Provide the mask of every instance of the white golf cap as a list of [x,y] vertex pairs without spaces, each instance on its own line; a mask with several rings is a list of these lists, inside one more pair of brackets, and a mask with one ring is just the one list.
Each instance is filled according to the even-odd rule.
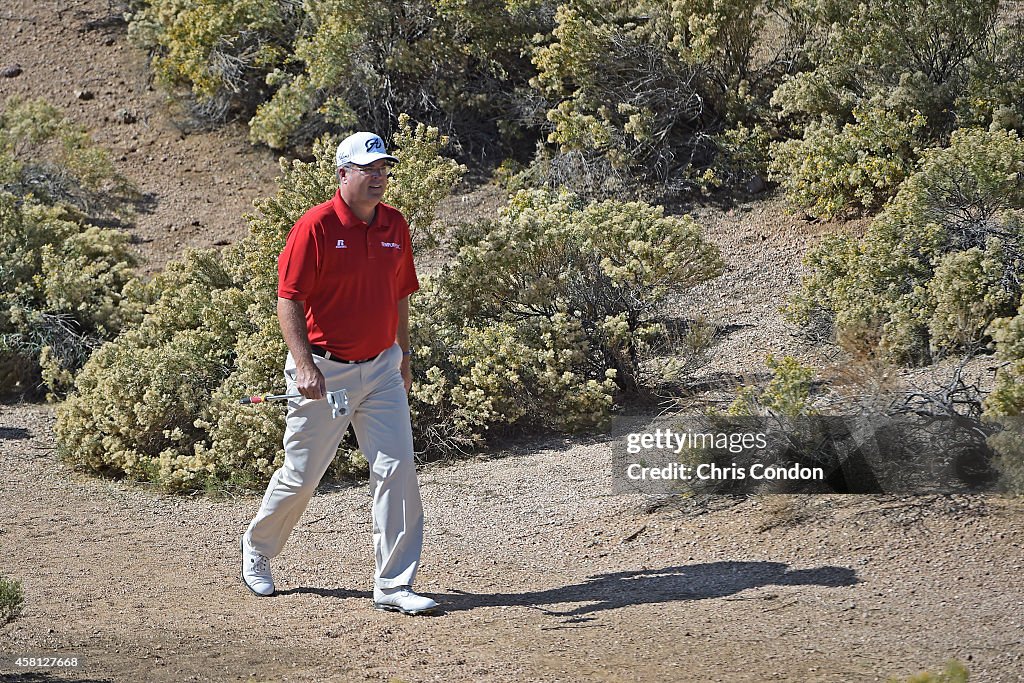
[[339,144],[336,155],[336,166],[340,167],[346,164],[367,165],[381,159],[385,159],[393,163],[398,163],[399,159],[388,154],[383,141],[378,135],[368,132],[357,132],[347,137]]

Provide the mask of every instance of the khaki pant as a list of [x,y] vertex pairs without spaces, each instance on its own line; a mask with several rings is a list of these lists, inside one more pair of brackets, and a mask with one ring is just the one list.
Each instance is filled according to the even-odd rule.
[[[340,442],[351,421],[361,449],[369,462],[374,544],[376,565],[375,582],[381,589],[413,584],[422,549],[423,515],[415,468],[409,407],[400,372],[401,348],[396,344],[372,361],[359,364],[346,364],[314,356],[314,361],[325,377],[328,392],[346,388],[351,414],[334,419],[327,400],[294,399],[290,400],[284,440],[285,462],[272,476],[258,513],[246,531],[247,542],[258,552],[272,558],[279,554],[335,455]],[[296,393],[294,360],[289,352],[284,371],[289,393]]]

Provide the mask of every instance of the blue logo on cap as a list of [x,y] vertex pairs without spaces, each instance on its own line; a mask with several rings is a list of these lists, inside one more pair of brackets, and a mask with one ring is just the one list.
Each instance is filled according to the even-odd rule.
[[367,152],[380,151],[382,154],[384,151],[384,146],[381,139],[377,136],[366,141],[365,146]]

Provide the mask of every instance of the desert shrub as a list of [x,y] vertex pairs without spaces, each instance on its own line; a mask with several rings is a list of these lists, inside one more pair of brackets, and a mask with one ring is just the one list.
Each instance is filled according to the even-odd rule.
[[771,144],[770,178],[780,183],[790,200],[812,216],[828,219],[848,209],[877,210],[912,172],[920,152],[918,133],[925,125],[924,117],[916,113],[909,121],[891,112],[882,110],[853,111],[854,121],[837,130],[831,124],[813,122],[806,127],[802,137]]
[[135,278],[127,233],[93,226],[85,210],[105,211],[119,209],[118,191],[128,188],[127,182],[115,173],[107,155],[93,144],[83,130],[69,123],[53,108],[39,101],[11,101],[0,117],[0,277],[4,283],[0,298],[0,393],[32,393],[42,386],[55,396],[70,388],[72,375],[101,341],[112,337],[126,324],[141,315],[140,284]]
[[516,194],[496,220],[464,228],[453,237],[457,255],[429,284],[412,320],[420,377],[413,390],[414,408],[420,416],[432,415],[422,436],[427,442],[459,446],[479,442],[485,430],[494,426],[578,430],[605,427],[616,393],[644,391],[672,373],[659,356],[682,350],[672,344],[661,313],[670,299],[684,289],[718,275],[723,267],[716,249],[701,238],[699,227],[690,217],[665,216],[662,209],[637,202],[607,201],[589,204],[569,192],[525,191]]
[[[614,3],[566,2],[559,6],[551,40],[533,51],[538,75],[530,82],[545,102],[547,139],[557,150],[541,155],[542,175],[551,185],[567,185],[590,194],[605,194],[620,190],[637,177],[676,187],[690,183],[717,158],[737,147],[749,155],[748,149],[718,135],[741,125],[750,130],[765,112],[768,97],[784,70],[791,48],[792,13],[772,13],[775,2],[742,3],[731,0],[680,0],[673,2]],[[758,49],[768,32],[785,37],[771,57]],[[739,154],[726,167],[736,168],[744,158]]]
[[[848,210],[875,212],[893,195],[902,179],[911,173],[920,148],[945,145],[951,132],[959,126],[987,122],[1002,104],[1001,94],[987,99],[979,93],[988,89],[988,79],[1013,68],[999,61],[1016,35],[1004,32],[999,40],[995,29],[999,0],[978,3],[958,0],[922,3],[905,0],[855,1],[807,3],[803,16],[809,20],[801,55],[807,62],[776,89],[771,100],[794,139],[772,145],[772,170],[793,203],[814,215],[827,218]],[[971,83],[975,83],[973,95],[967,95]],[[963,114],[974,106],[971,116]]]
[[[56,433],[62,453],[69,461],[90,471],[154,482],[170,490],[255,486],[267,479],[283,460],[284,413],[280,405],[240,406],[239,397],[278,391],[283,383],[281,367],[286,350],[276,319],[276,258],[284,245],[288,230],[307,208],[328,200],[337,189],[334,160],[337,141],[326,137],[315,144],[315,161],[283,163],[279,190],[275,196],[258,202],[246,238],[223,252],[193,251],[148,282],[142,297],[149,302],[144,318],[95,351],[76,379],[75,391],[59,409]],[[397,195],[396,204],[420,220],[423,231],[430,231],[426,221],[460,175],[457,164],[436,154],[444,142],[435,129],[415,126],[405,119],[396,154],[409,160],[406,174],[433,168],[433,184],[412,184]],[[352,472],[363,466],[356,451],[348,444],[341,446],[334,473]]]
[[965,251],[947,253],[939,260],[932,279],[928,284],[928,295],[935,300],[935,308],[929,323],[929,335],[931,348],[941,350],[974,350],[983,344],[989,324],[1013,304],[1013,289],[1007,288],[1007,258],[999,238],[990,239],[984,251],[975,246]]
[[814,370],[788,355],[779,361],[770,355],[766,359],[765,364],[772,376],[765,386],[745,385],[740,387],[734,400],[727,410],[727,414],[733,416],[763,416],[768,415],[788,417],[792,418],[815,415],[816,411],[811,406],[811,383],[814,377]]
[[458,132],[464,142],[495,138],[499,119],[504,119],[512,91],[525,81],[528,62],[521,54],[533,34],[545,25],[544,1],[498,3],[458,0],[417,0],[405,3],[368,5],[350,0],[318,0],[300,3],[283,0],[207,0],[197,3],[178,0],[145,0],[131,19],[131,31],[139,43],[152,49],[154,70],[164,85],[188,87],[200,110],[215,119],[237,114],[249,120],[252,140],[277,148],[306,143],[329,128],[363,126],[389,136],[396,127],[399,111]]
[[251,113],[267,93],[263,84],[266,74],[283,61],[302,19],[299,3],[274,0],[202,0],[198,2],[177,0],[146,0],[136,4],[135,11],[129,15],[129,34],[136,43],[150,50],[152,56],[151,65],[158,82],[169,88],[182,84],[190,88],[194,101],[194,112],[202,119],[221,121],[233,113]]
[[984,418],[995,425],[999,430],[989,438],[989,443],[998,455],[994,463],[1000,473],[1002,483],[1007,490],[1019,494],[1024,493],[1024,298],[1014,315],[994,320],[989,330],[995,342],[997,354],[1006,364],[997,371],[995,388],[984,401]]
[[1014,129],[1020,132],[1024,123],[1021,103],[1024,99],[1024,20],[1018,17],[999,25],[993,38],[985,43],[975,56],[975,67],[972,71],[965,90],[957,100],[957,115],[962,124],[997,129]]
[[95,144],[84,128],[66,119],[56,108],[42,100],[26,100],[11,98],[0,113],[0,190],[20,197],[29,195],[42,204],[71,206],[86,214],[115,214],[136,196],[136,192],[130,183],[116,171],[106,151]]
[[773,102],[784,116],[807,122],[829,118],[841,124],[850,121],[855,109],[889,109],[905,117],[916,111],[924,115],[933,134],[949,133],[955,123],[952,117],[956,97],[962,93],[976,63],[976,57],[993,38],[999,2],[995,0],[979,2],[951,0],[923,3],[906,0],[873,0],[869,2],[839,1],[807,3],[805,15],[809,20],[804,46],[807,68],[787,79],[774,93]]
[[909,178],[859,242],[845,237],[827,239],[809,253],[805,262],[810,272],[787,310],[791,320],[805,326],[828,329],[841,343],[870,346],[891,359],[903,362],[924,361],[938,354],[976,347],[988,340],[984,330],[993,319],[1012,313],[1012,304],[1020,297],[1021,247],[1022,233],[1016,211],[1024,206],[1024,195],[1019,179],[1024,167],[1024,145],[1014,132],[963,129],[954,132],[949,148],[929,150],[923,157],[919,171]]
[[5,624],[17,617],[20,613],[22,609],[24,600],[21,582],[4,576],[0,575],[0,625]]

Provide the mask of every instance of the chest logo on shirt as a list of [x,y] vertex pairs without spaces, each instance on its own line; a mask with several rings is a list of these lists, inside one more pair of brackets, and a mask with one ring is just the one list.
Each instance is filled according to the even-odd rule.
[[401,244],[393,242],[386,242],[382,241],[381,244],[382,247],[396,249],[401,250]]
[[338,240],[337,241],[336,248],[339,249],[343,249],[347,248],[347,244],[346,246],[344,239],[340,239]]

